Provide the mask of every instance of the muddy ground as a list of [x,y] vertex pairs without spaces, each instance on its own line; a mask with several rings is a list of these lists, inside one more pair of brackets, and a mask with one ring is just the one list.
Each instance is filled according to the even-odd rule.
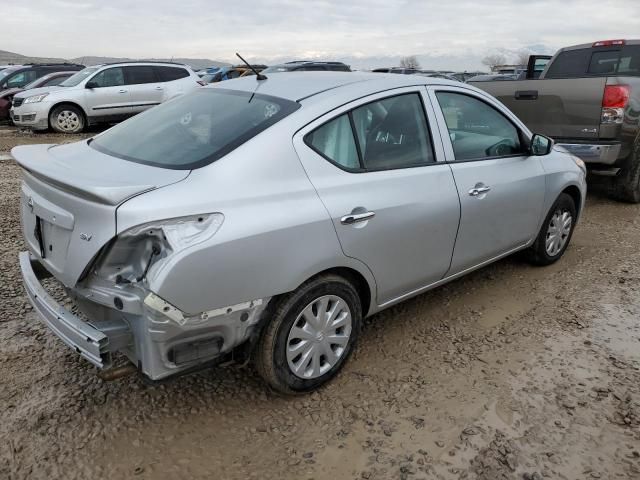
[[[340,375],[326,388],[307,396],[286,399],[269,392],[249,368],[226,367],[183,378],[161,386],[148,386],[135,376],[106,384],[95,376],[96,369],[68,349],[34,318],[20,284],[16,254],[22,247],[18,215],[19,170],[11,160],[0,161],[0,263],[0,479],[162,478],[229,479],[598,479],[640,479],[640,206],[619,204],[591,192],[582,221],[564,258],[552,267],[534,268],[514,256],[368,319],[357,350]],[[0,128],[0,159],[13,145],[76,140],[65,136],[22,134]]]

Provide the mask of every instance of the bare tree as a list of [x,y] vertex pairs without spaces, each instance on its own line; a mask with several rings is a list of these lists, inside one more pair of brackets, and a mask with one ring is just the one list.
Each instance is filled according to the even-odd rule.
[[518,65],[527,65],[528,63],[529,57],[531,54],[530,50],[523,49],[519,51],[518,51],[515,58],[515,63]]
[[490,68],[492,72],[498,65],[502,65],[506,64],[506,58],[503,54],[497,53],[488,55],[482,59],[482,64]]
[[400,67],[405,68],[419,69],[420,68],[420,64],[416,57],[417,56],[412,55],[410,56],[406,56],[401,58],[400,63]]

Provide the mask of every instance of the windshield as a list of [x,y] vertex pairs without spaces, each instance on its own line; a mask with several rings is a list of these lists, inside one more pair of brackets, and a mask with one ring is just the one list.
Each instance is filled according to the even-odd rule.
[[0,81],[8,76],[17,70],[18,69],[12,68],[6,68],[2,70],[0,70]]
[[153,108],[114,127],[90,141],[90,145],[98,151],[130,161],[164,168],[185,170],[202,167],[224,156],[259,133],[268,128],[300,107],[298,103],[275,97],[247,92],[215,88],[203,88]]
[[88,67],[76,73],[58,85],[65,87],[71,87],[76,86],[86,79],[102,67]]

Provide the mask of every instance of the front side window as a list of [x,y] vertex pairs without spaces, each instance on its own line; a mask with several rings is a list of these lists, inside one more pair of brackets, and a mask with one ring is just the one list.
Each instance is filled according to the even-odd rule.
[[446,121],[456,160],[473,160],[506,156],[520,155],[525,153],[520,137],[520,131],[502,113],[478,98],[464,94],[443,91],[435,93]]
[[324,124],[305,136],[305,142],[313,149],[339,166],[350,170],[369,171],[395,169],[422,166],[435,162],[435,158],[424,112],[419,93],[398,95],[363,105]]
[[134,162],[172,169],[188,170],[204,166],[222,157],[301,107],[298,103],[275,97],[255,93],[222,89],[203,88],[160,105],[113,127],[90,141],[90,146],[106,154]]
[[20,88],[33,81],[37,78],[36,70],[27,70],[22,72],[18,73],[11,77],[7,79],[6,86],[9,88]]
[[106,87],[121,86],[125,84],[123,69],[120,67],[115,67],[104,70],[95,75],[95,76],[89,81],[94,84],[99,88]]

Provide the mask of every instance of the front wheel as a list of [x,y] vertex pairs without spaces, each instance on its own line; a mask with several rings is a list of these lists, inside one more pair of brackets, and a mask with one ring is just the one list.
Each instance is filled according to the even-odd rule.
[[85,125],[85,120],[83,112],[79,108],[72,105],[60,105],[52,110],[49,116],[49,123],[52,129],[60,133],[73,134],[83,132]]
[[528,251],[530,261],[537,265],[549,265],[560,259],[564,253],[571,239],[577,217],[577,209],[574,201],[572,197],[566,193],[562,193],[551,208],[534,243]]
[[257,371],[272,388],[282,393],[289,394],[303,393],[316,389],[333,378],[342,367],[352,351],[357,340],[361,325],[362,309],[357,291],[348,281],[338,275],[322,275],[304,284],[294,292],[285,296],[279,300],[266,327],[263,332],[254,352],[254,363]]

